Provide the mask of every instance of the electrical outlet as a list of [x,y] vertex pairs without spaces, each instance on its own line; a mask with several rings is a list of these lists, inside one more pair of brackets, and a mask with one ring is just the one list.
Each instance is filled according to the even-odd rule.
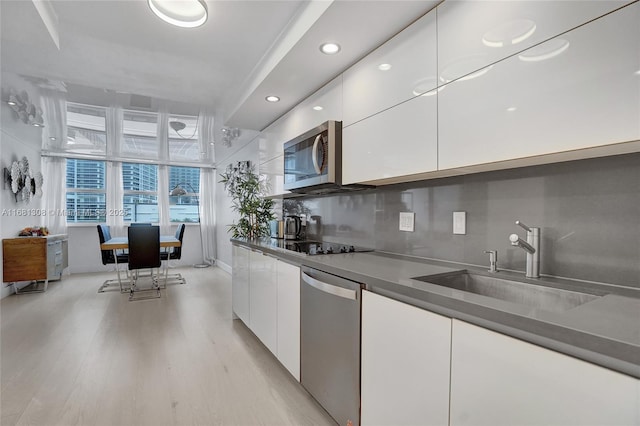
[[457,212],[453,212],[453,234],[464,235],[466,234],[466,212],[462,211]]
[[412,232],[414,231],[415,213],[413,212],[400,212],[399,217],[399,231],[405,231]]

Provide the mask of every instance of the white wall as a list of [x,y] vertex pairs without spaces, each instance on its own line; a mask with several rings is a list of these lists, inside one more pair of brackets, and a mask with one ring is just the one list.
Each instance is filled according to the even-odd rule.
[[[228,164],[234,163],[240,161],[251,161],[251,164],[257,169],[259,158],[259,138],[255,137],[253,140],[222,160],[216,163],[217,178],[216,197],[216,239],[217,255],[216,264],[223,269],[230,271],[232,263],[231,249],[231,245],[230,241],[231,235],[228,231],[230,225],[236,221],[238,217],[237,213],[231,210],[231,200],[224,189],[224,185],[219,183],[220,178],[219,175],[224,172]],[[216,158],[220,158],[217,151],[216,152]]]
[[[17,75],[3,72],[1,77],[2,85],[2,95],[0,105],[0,174],[5,167],[10,168],[12,162],[26,156],[30,164],[30,169],[34,172],[41,171],[40,152],[42,140],[42,129],[24,123],[18,119],[15,113],[4,101],[8,96],[8,91],[12,88],[19,92],[23,90],[27,91],[31,102],[38,106],[40,105],[40,97],[37,88]],[[21,229],[31,226],[40,226],[40,217],[35,215],[28,215],[17,216],[15,210],[30,209],[40,209],[42,204],[41,199],[35,198],[28,204],[21,201],[16,202],[14,197],[8,186],[4,182],[0,194],[0,211],[2,215],[0,222],[0,238],[7,238],[16,237]],[[12,293],[12,288],[3,283],[0,293],[0,299]]]

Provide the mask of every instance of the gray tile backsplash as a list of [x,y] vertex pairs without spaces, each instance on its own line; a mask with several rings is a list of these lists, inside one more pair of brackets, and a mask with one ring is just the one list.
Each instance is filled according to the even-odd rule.
[[[356,193],[284,200],[284,212],[312,216],[306,237],[370,247],[392,253],[488,266],[488,257],[484,250],[498,250],[498,268],[525,271],[525,251],[509,244],[508,236],[516,232],[524,239],[526,232],[514,224],[516,220],[541,228],[541,274],[636,287],[640,287],[640,154],[624,155],[477,174],[388,186]],[[453,235],[452,230],[452,214],[455,210],[467,212],[466,235]],[[415,212],[415,232],[398,231],[399,215],[402,211]]]

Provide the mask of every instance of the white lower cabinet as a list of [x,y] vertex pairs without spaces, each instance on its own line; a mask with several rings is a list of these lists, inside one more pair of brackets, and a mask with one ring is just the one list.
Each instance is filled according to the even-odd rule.
[[279,260],[277,260],[277,357],[289,372],[299,381],[300,379],[300,268]]
[[239,246],[233,245],[232,302],[233,311],[253,332],[264,345],[268,348],[296,379],[300,382],[300,268],[258,251]]
[[249,256],[250,250],[244,247],[233,245],[232,248],[232,310],[244,323],[248,325],[250,320],[249,315]]
[[363,290],[362,312],[361,409],[361,425],[447,425],[449,418],[449,392],[451,319]]
[[277,354],[277,293],[276,270],[276,259],[261,252],[252,250],[250,253],[249,284],[250,318],[249,327],[254,333],[265,345],[272,353]]
[[636,425],[640,425],[640,380],[592,364],[461,321],[453,320],[451,370],[451,425],[492,425]]

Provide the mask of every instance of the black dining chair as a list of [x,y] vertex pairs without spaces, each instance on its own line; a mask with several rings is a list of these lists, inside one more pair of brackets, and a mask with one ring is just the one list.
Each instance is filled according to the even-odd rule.
[[[106,287],[110,285],[118,284],[121,292],[125,291],[122,285],[122,282],[118,265],[128,263],[128,254],[123,252],[115,254],[113,250],[101,250],[101,259],[103,265],[114,264],[116,265],[116,271],[119,279],[114,279],[106,280],[99,288],[98,292],[104,292]],[[100,245],[105,242],[111,239],[110,228],[108,225],[100,224],[97,227]]]
[[[153,270],[158,268],[158,272],[161,265],[160,250],[160,230],[159,226],[137,226],[128,228],[128,239],[129,255],[128,268],[130,272],[130,293],[129,300],[156,298],[160,297],[159,277],[154,277]],[[139,271],[143,269],[150,269],[151,287],[144,289],[138,288]],[[151,296],[134,299],[134,294],[140,291],[155,291],[157,296]]]
[[[172,250],[170,251],[161,252],[161,257],[162,261],[177,260],[181,259],[182,245],[184,236],[185,228],[185,224],[180,224],[177,228],[175,234],[175,238],[180,241],[180,246],[176,247],[172,247]],[[186,284],[186,280],[182,277],[181,273],[168,275],[168,261],[165,267],[165,281],[170,278],[172,280],[177,280],[181,284]]]
[[130,226],[150,226],[153,224],[149,223],[130,223],[129,227]]

